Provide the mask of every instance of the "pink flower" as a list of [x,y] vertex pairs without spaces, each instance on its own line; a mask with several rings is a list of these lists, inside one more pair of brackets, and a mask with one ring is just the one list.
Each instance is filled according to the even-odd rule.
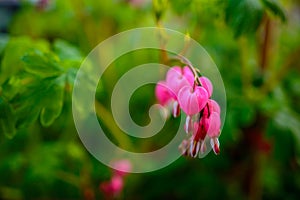
[[182,110],[189,116],[194,115],[198,113],[204,108],[207,103],[208,99],[208,95],[206,90],[202,87],[200,86],[196,86],[194,90],[191,86],[184,86],[180,91],[178,95],[178,101]]
[[131,171],[132,167],[132,166],[129,160],[123,159],[124,160],[119,160],[112,163],[112,165],[114,169],[114,173],[122,177],[126,175],[127,173]]
[[215,154],[219,154],[220,151],[218,138],[220,134],[220,129],[221,125],[220,114],[216,112],[212,112],[209,118],[210,122],[209,127],[207,133],[210,138],[211,138],[210,142],[213,150]]
[[222,113],[220,111],[220,107],[217,102],[211,99],[209,99],[208,102],[209,109],[211,112],[215,112],[219,114]]
[[196,86],[194,90],[191,86],[184,86],[180,91],[178,95],[178,101],[181,108],[187,115],[186,121],[185,128],[186,133],[189,133],[191,129],[190,129],[192,125],[192,116],[198,113],[204,108],[207,103],[208,99],[208,95],[206,90],[202,87],[200,86]]
[[112,167],[114,168],[112,177],[111,178],[109,181],[103,182],[100,185],[100,189],[108,198],[113,197],[115,197],[119,195],[123,189],[124,185],[124,178],[127,173],[131,171],[132,166],[129,160],[123,159],[123,160],[112,161]]
[[201,84],[206,90],[208,93],[208,97],[210,98],[213,92],[213,86],[210,80],[206,77],[203,76],[199,78],[199,80]]
[[110,181],[104,182],[100,184],[100,190],[108,197],[114,197],[119,195],[123,188],[123,179],[122,177],[118,175],[114,175],[111,179]]
[[183,69],[177,66],[176,66],[169,69],[166,76],[166,81],[160,81],[156,86],[155,90],[155,94],[158,100],[161,105],[165,106],[171,103],[173,104],[172,107],[172,112],[174,117],[176,117],[180,115],[180,106],[177,99],[178,99],[178,93],[181,88],[187,85],[193,85],[194,81],[194,77],[192,72],[188,67],[184,67]]
[[173,98],[173,95],[171,95],[170,91],[167,86],[165,81],[159,81],[156,86],[155,89],[155,94],[157,99],[160,105],[161,104],[163,106],[167,105]]
[[169,87],[175,100],[177,100],[177,96],[181,88],[188,85],[193,86],[194,82],[194,78],[193,74],[189,68],[188,67],[184,67],[183,69],[180,67],[177,66],[173,67],[167,72],[166,79],[167,86]]
[[206,152],[206,147],[205,140],[206,136],[210,137],[210,142],[212,147],[215,154],[219,154],[220,151],[218,138],[220,134],[221,121],[220,117],[220,113],[214,111],[220,111],[219,108],[218,104],[214,101],[212,100],[208,100],[208,102],[204,109],[202,111],[202,115],[198,122],[194,122],[193,130],[192,139],[190,140],[189,153],[192,157],[196,157],[200,151],[201,155],[202,154]]
[[202,116],[199,120],[199,122],[196,122],[194,125],[192,140],[190,148],[190,153],[192,157],[196,157],[198,155],[199,149],[201,153],[204,153],[206,150],[205,142],[204,142],[209,126],[210,121],[209,120],[209,111],[208,106],[204,106],[206,107],[203,110]]
[[196,70],[191,67],[193,66],[186,66],[182,68],[178,66],[176,66],[169,69],[166,75],[166,80],[158,82],[155,89],[155,94],[159,103],[163,106],[168,107],[171,105],[174,118],[175,117],[179,116],[181,110],[187,114],[186,121],[184,128],[186,133],[191,135],[188,140],[183,140],[179,147],[183,155],[189,155],[195,158],[199,153],[203,154],[206,150],[206,145],[205,140],[208,136],[210,139],[211,145],[216,155],[220,152],[218,138],[220,134],[221,121],[220,116],[221,112],[220,107],[217,102],[211,99],[213,91],[213,86],[211,82],[208,78],[203,76],[199,77]]

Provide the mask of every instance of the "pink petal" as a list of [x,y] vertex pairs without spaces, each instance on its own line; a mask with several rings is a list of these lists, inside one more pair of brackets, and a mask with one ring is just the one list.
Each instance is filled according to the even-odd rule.
[[174,119],[175,118],[179,116],[180,114],[180,106],[178,102],[176,101],[174,101],[173,104],[173,110],[172,111]]
[[193,91],[192,87],[188,86],[184,86],[179,92],[178,97],[178,101],[182,110],[188,115],[193,115],[199,113],[205,106],[208,100],[207,92],[206,91],[203,87],[197,86],[194,91]]
[[199,78],[201,85],[205,88],[208,93],[208,95],[210,98],[213,92],[213,86],[210,80],[206,77],[203,76]]
[[218,155],[220,152],[220,145],[219,141],[217,137],[213,138],[211,138],[210,143],[213,150],[216,155]]
[[208,100],[210,111],[213,112],[218,112],[216,113],[220,114],[220,108],[219,104],[215,101],[211,99]]
[[188,79],[184,76],[181,68],[177,66],[176,67],[172,67],[167,73],[166,78],[166,83],[168,87],[169,91],[171,91],[174,99],[176,100],[179,92],[181,88],[187,85],[190,85]]
[[207,132],[208,136],[212,138],[217,137],[220,135],[220,130],[221,124],[220,115],[216,112],[212,112],[209,118],[209,127]]
[[155,94],[157,99],[160,104],[164,106],[165,105],[172,99],[172,95],[171,95],[167,86],[166,87],[166,82],[162,81],[159,81],[156,86],[155,89]]
[[208,94],[206,90],[202,87],[200,86],[196,86],[195,91],[195,93],[198,99],[198,104],[200,112],[206,105],[208,101]]
[[186,65],[183,69],[183,74],[185,78],[186,78],[190,85],[191,86],[195,85],[194,84],[195,78],[193,73],[189,67],[187,66]]
[[199,113],[200,111],[198,103],[198,100],[197,93],[193,91],[192,87],[188,86],[184,86],[180,91],[178,95],[178,101],[182,110],[188,115],[193,115]]
[[194,123],[194,125],[193,140],[197,141],[202,140],[204,140],[206,136],[208,128],[209,128],[209,119],[205,117],[202,117],[199,122]]
[[100,185],[100,189],[103,193],[109,197],[111,196],[115,196],[119,194],[122,191],[123,187],[123,180],[121,176],[115,175],[111,178],[111,180],[110,181],[102,182]]
[[117,194],[121,192],[123,188],[123,180],[121,176],[113,176],[111,180],[111,187],[114,194]]
[[130,161],[125,159],[121,160],[118,160],[112,163],[112,167],[116,170],[114,170],[115,174],[120,175],[118,176],[123,176],[127,174],[127,173],[131,171],[132,166]]
[[192,116],[189,116],[189,114],[186,118],[186,122],[184,126],[184,128],[187,134],[193,131],[193,123]]

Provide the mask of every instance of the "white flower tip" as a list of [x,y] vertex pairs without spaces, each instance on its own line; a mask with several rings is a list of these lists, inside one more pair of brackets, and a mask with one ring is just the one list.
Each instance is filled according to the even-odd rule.
[[214,137],[216,138],[211,138],[210,143],[213,150],[216,155],[218,155],[220,152],[220,144],[218,138]]
[[180,114],[180,107],[177,101],[174,101],[173,106],[173,117],[175,117],[175,118],[179,116]]

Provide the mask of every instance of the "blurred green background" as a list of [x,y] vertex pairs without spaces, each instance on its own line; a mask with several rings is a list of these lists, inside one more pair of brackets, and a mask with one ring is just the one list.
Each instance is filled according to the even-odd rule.
[[[128,29],[147,26],[154,26],[170,28],[188,34],[205,48],[218,66],[226,88],[227,100],[227,116],[220,139],[221,153],[218,157],[211,153],[203,159],[191,159],[183,157],[164,169],[144,174],[129,174],[125,179],[124,189],[116,199],[297,199],[300,195],[300,41],[300,2],[296,0],[155,0],[97,0],[0,0],[0,178],[0,199],[102,199],[106,197],[98,187],[101,183],[110,179],[112,171],[90,155],[80,141],[73,123],[71,108],[71,92],[76,72],[85,56],[100,42],[113,35]],[[103,113],[99,120],[114,143],[128,138],[114,125],[110,110],[110,95],[115,83],[124,72],[137,65],[151,61],[163,62],[158,51],[137,51],[121,58],[109,67],[99,85],[97,95],[97,111]],[[139,89],[132,98],[130,105],[132,117],[139,124],[149,123],[148,109],[155,101],[152,84]],[[173,138],[167,131],[175,128],[179,121],[172,119],[158,136],[142,141],[132,139],[128,140],[144,152],[160,148]]]

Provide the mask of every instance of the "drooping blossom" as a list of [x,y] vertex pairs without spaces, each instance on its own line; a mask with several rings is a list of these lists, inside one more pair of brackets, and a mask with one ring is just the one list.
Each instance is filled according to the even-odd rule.
[[220,134],[220,130],[221,124],[220,117],[219,113],[215,112],[213,112],[210,114],[209,121],[209,127],[207,131],[207,134],[210,138],[210,142],[213,150],[215,154],[219,154],[220,152],[219,143],[218,138]]
[[187,115],[184,128],[189,138],[182,141],[181,145],[179,147],[181,154],[195,157],[206,152],[206,140],[209,139],[213,150],[215,154],[219,154],[220,151],[218,138],[220,134],[221,122],[220,113],[221,115],[221,110],[219,104],[211,98],[213,91],[213,85],[207,77],[199,75],[197,71],[191,66],[186,66],[182,68],[178,66],[170,68],[166,75],[166,80],[158,82],[155,91],[155,93],[159,103],[164,106],[172,105],[173,116],[176,117],[180,115],[180,109]]
[[211,82],[207,77],[203,76],[199,78],[199,80],[201,84],[206,90],[210,99],[211,95],[212,97],[213,90],[213,86]]
[[207,103],[208,99],[208,94],[206,90],[202,87],[197,85],[194,89],[190,86],[184,86],[180,91],[178,95],[178,101],[181,108],[187,115],[185,127],[187,133],[189,133],[192,122],[192,117],[203,109]]
[[111,163],[113,168],[114,168],[112,172],[112,176],[110,180],[103,182],[100,184],[99,189],[104,193],[107,198],[111,198],[119,196],[122,191],[124,187],[124,177],[130,172],[132,167],[130,161],[125,159],[121,160],[118,160]]
[[103,182],[100,185],[100,190],[108,197],[115,197],[119,195],[123,189],[123,178],[121,176],[117,175],[113,175],[111,179],[109,181]]
[[192,72],[188,67],[184,67],[183,69],[180,67],[176,66],[169,69],[166,76],[166,80],[158,82],[155,89],[155,94],[159,102],[162,106],[165,106],[169,104],[172,104],[172,113],[174,117],[176,117],[180,115],[180,106],[178,102],[178,94],[181,88],[188,85],[192,85],[194,81],[194,77]]
[[129,160],[125,159],[121,160],[118,160],[112,163],[112,167],[114,168],[114,174],[115,174],[119,175],[123,177],[124,176],[130,172],[132,168],[131,162]]

